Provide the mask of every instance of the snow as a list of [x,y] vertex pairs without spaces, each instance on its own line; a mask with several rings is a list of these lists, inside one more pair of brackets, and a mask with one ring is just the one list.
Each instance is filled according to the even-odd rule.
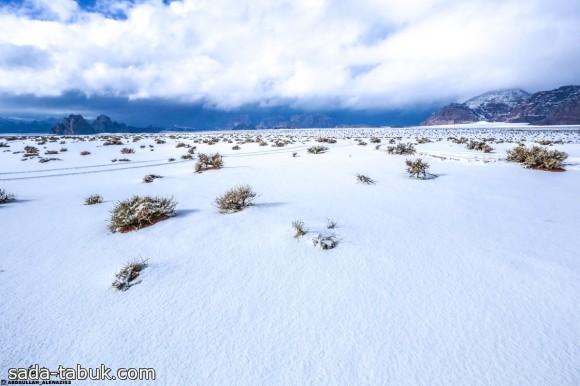
[[[16,195],[16,201],[0,205],[0,379],[7,378],[8,368],[37,364],[54,370],[62,366],[154,367],[158,380],[133,384],[177,385],[270,384],[398,384],[574,385],[580,378],[580,267],[578,260],[578,193],[580,189],[580,128],[466,127],[451,128],[300,130],[161,135],[168,143],[157,146],[154,135],[144,135],[137,143],[128,135],[123,146],[101,146],[103,139],[89,141],[89,137],[66,137],[64,145],[52,142],[39,146],[32,137],[9,141],[10,148],[0,148],[0,188]],[[137,195],[173,196],[178,203],[176,216],[133,233],[110,233],[107,220],[116,202]],[[505,161],[505,151],[522,141],[529,145],[540,139],[564,141],[549,147],[570,153],[563,174],[529,170]],[[406,176],[405,156],[388,155],[384,150],[393,136],[406,143],[425,136],[433,141],[415,147],[437,178],[423,182]],[[224,169],[193,173],[194,162],[179,159],[188,150],[174,145],[219,135],[234,139],[233,143],[197,144],[197,152],[224,154]],[[249,183],[258,194],[256,205],[234,214],[220,214],[212,201],[231,187]],[[141,282],[120,293],[111,287],[115,272],[134,259],[149,259],[139,278]],[[68,150],[54,156],[62,159],[42,164],[3,150],[20,151],[27,145]],[[494,152],[485,154],[448,141],[449,136],[478,139],[495,137]],[[244,142],[237,151],[231,149],[237,139],[260,134],[263,139],[294,138],[296,142],[279,148]],[[325,154],[308,154],[306,150],[322,135],[339,139]],[[316,235],[335,235],[338,245],[328,251],[312,245]],[[300,238],[293,238],[292,220],[303,220],[309,233]],[[355,138],[383,137],[381,145],[358,146]],[[92,193],[104,196],[103,204],[85,206],[83,200]],[[377,181],[373,186],[356,182],[359,172]],[[148,184],[141,182],[146,173],[164,176]],[[136,154],[119,154],[122,147],[134,147]],[[337,220],[336,229],[326,229],[327,218]],[[114,158],[126,158],[132,162],[110,162]]]
[[492,91],[481,95],[468,100],[464,104],[471,109],[475,109],[486,103],[503,103],[511,107],[514,107],[528,99],[532,95],[521,89],[507,89],[505,90]]

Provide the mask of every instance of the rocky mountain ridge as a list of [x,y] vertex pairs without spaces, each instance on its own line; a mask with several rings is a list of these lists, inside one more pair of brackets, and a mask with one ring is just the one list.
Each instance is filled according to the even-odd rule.
[[532,94],[520,89],[510,89],[489,92],[471,99],[463,103],[453,103],[440,109],[420,124],[425,126],[432,125],[472,123],[481,121],[515,123],[527,123],[535,125],[557,125],[580,124],[580,86],[571,85],[548,91],[542,91]]

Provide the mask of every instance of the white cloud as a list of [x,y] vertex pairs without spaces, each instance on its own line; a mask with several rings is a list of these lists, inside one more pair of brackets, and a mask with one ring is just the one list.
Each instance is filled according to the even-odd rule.
[[[0,46],[12,53],[12,61],[0,61],[0,92],[17,94],[58,95],[68,90],[78,89],[88,94],[103,94],[136,98],[159,97],[184,101],[200,101],[223,108],[234,108],[247,103],[265,104],[288,103],[298,107],[323,106],[356,108],[398,108],[414,104],[455,99],[460,100],[495,88],[520,87],[534,91],[580,82],[580,22],[580,2],[570,1],[477,0],[468,2],[452,0],[369,0],[365,1],[293,0],[182,0],[166,5],[160,0],[128,2],[100,1],[95,8],[104,13],[88,13],[71,0],[28,0],[20,9],[4,7],[0,12]],[[106,18],[122,12],[127,19]],[[30,53],[35,53],[43,60],[30,60]],[[34,65],[21,65],[28,58]]]

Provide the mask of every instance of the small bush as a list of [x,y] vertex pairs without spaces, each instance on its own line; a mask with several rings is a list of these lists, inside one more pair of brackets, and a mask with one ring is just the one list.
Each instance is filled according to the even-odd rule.
[[174,158],[170,158],[169,157],[168,162],[173,162],[177,159]]
[[60,152],[67,152],[68,150],[68,149],[63,147],[63,148],[60,149]]
[[2,204],[6,203],[15,199],[15,196],[12,194],[7,193],[4,189],[0,189],[0,204]]
[[175,147],[178,148],[185,147],[188,145],[182,142],[178,142],[180,143],[177,143]]
[[296,238],[300,237],[306,234],[305,223],[301,220],[295,220],[292,222],[292,226],[294,230],[295,235],[293,236]]
[[120,291],[124,291],[136,284],[138,284],[138,282],[133,283],[143,269],[147,267],[148,265],[146,260],[139,261],[135,261],[127,263],[119,272],[115,273],[115,281],[111,284],[114,288]]
[[319,234],[313,238],[313,245],[319,247],[324,250],[327,250],[335,248],[338,244],[338,240],[335,235],[325,235]]
[[203,153],[198,153],[198,162],[195,166],[195,172],[200,173],[205,170],[209,169],[211,167],[220,169],[223,165],[223,161],[222,157],[219,153],[215,153],[210,155]]
[[242,148],[240,146],[236,145],[232,147],[232,150],[239,150]]
[[83,151],[79,154],[82,156],[90,155],[91,153],[88,151]]
[[45,153],[45,155],[54,155],[60,153],[56,150],[47,150]]
[[292,157],[297,157],[298,152],[297,154],[297,152],[293,152],[292,155]]
[[337,141],[335,138],[321,137],[317,139],[317,142],[323,143],[327,143],[332,144],[336,143]]
[[135,153],[135,150],[132,148],[125,147],[120,150],[121,154],[130,154]]
[[117,161],[121,162],[130,162],[130,159],[126,158],[122,158]]
[[430,139],[423,137],[421,138],[417,138],[416,140],[418,144],[420,144],[431,143],[432,141]]
[[418,160],[413,161],[409,159],[406,160],[407,170],[411,177],[414,177],[418,179],[427,179],[427,171],[429,167],[428,163],[423,162],[421,158],[416,159]]
[[0,148],[6,148],[10,147],[7,142],[0,142]]
[[377,137],[371,137],[369,140],[370,143],[381,143],[381,139]]
[[358,181],[363,183],[366,184],[375,184],[375,181],[371,178],[365,175],[359,174],[357,174],[356,177]]
[[193,156],[191,154],[187,153],[183,155],[180,158],[184,160],[189,160],[193,158]]
[[99,204],[103,202],[103,197],[97,194],[93,195],[88,196],[90,197],[85,198],[85,205],[90,205]]
[[405,155],[411,155],[415,154],[415,148],[413,144],[411,143],[399,143],[395,146],[388,146],[386,150],[388,154]]
[[337,226],[337,222],[335,220],[328,218],[327,219],[327,229],[335,229]]
[[147,183],[151,183],[152,182],[156,179],[163,178],[162,176],[154,174],[150,174],[143,177],[143,182]]
[[253,200],[257,195],[249,185],[245,185],[241,186],[238,186],[231,189],[221,196],[218,197],[215,201],[215,205],[219,208],[222,213],[231,213],[240,211],[247,207],[253,205]]
[[476,141],[472,140],[466,145],[467,149],[474,150],[482,151],[485,153],[489,153],[494,150],[494,149],[487,144],[483,141]]
[[140,229],[146,226],[154,224],[156,222],[175,215],[175,206],[178,204],[171,198],[164,198],[145,196],[133,196],[132,198],[118,202],[111,213],[109,229],[113,232],[119,231],[124,232]]
[[319,154],[323,153],[328,150],[328,148],[324,146],[313,146],[307,149],[308,154],[309,153],[314,154]]
[[550,150],[537,146],[531,146],[529,149],[522,145],[519,146],[507,151],[507,160],[511,162],[521,163],[526,168],[532,168],[548,170],[555,170],[562,169],[562,162],[568,157],[567,153],[556,150]]
[[41,163],[46,163],[52,161],[57,161],[62,159],[58,158],[52,157],[50,158],[40,158],[39,161]]

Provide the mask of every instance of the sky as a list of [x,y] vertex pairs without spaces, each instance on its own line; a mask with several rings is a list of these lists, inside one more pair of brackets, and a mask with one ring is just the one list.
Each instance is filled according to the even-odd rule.
[[159,116],[165,115],[163,106],[233,112],[256,109],[290,109],[312,111],[382,112],[387,111],[423,111],[452,102],[460,102],[488,91],[506,88],[521,88],[530,92],[553,89],[563,85],[580,83],[580,1],[574,0],[255,0],[81,0],[0,0],[0,114],[64,114],[68,112],[94,113],[108,105],[121,105],[138,112],[142,105],[159,106]]

